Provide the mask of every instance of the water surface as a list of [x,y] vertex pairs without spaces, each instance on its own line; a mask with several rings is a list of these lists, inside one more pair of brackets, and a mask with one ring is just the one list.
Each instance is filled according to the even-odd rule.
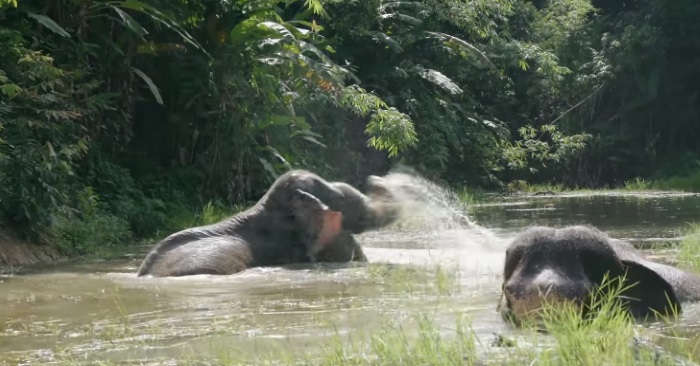
[[[488,231],[432,224],[371,232],[358,236],[370,261],[390,263],[388,270],[371,265],[344,266],[338,265],[321,268],[255,268],[233,276],[196,276],[164,279],[136,278],[135,273],[144,254],[112,261],[66,263],[30,273],[0,278],[0,364],[32,364],[43,363],[94,364],[96,360],[127,364],[154,363],[219,355],[223,350],[252,355],[283,349],[301,352],[334,341],[338,335],[360,337],[379,331],[390,320],[410,319],[415,313],[435,314],[448,326],[456,313],[466,313],[472,320],[473,328],[484,344],[488,344],[494,334],[518,335],[495,313],[504,249],[510,239],[523,228],[533,224],[560,226],[571,224],[592,224],[614,236],[639,242],[669,240],[679,237],[678,229],[688,222],[700,221],[700,197],[649,196],[630,197],[609,195],[589,197],[550,197],[520,198],[500,204],[471,206],[469,216]],[[407,265],[459,267],[459,291],[440,295],[435,289],[436,280],[413,275]],[[691,328],[700,321],[699,307],[692,305],[685,308],[680,324]],[[432,214],[431,210],[421,210],[420,214]]]

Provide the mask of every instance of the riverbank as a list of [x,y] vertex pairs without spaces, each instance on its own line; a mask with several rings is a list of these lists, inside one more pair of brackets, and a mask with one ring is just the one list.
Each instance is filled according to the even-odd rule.
[[7,230],[0,230],[0,274],[5,273],[11,273],[24,266],[40,264],[41,263],[48,263],[65,258],[58,249],[52,246],[32,244],[22,240],[16,235]]
[[622,193],[633,194],[641,194],[650,192],[658,194],[697,194],[700,190],[700,172],[695,172],[687,175],[662,177],[651,179],[637,178],[624,182],[618,187],[582,188],[575,188],[567,187],[561,184],[532,184],[523,180],[514,180],[505,185],[504,195],[530,195],[543,196],[556,194],[560,195],[583,194],[618,194]]
[[224,207],[209,202],[199,209],[181,213],[167,222],[167,229],[156,230],[154,234],[146,236],[135,236],[123,219],[99,212],[87,215],[88,219],[76,220],[59,219],[50,236],[43,240],[48,243],[42,244],[33,243],[14,233],[12,229],[0,228],[0,273],[16,273],[25,269],[34,270],[44,264],[52,264],[69,260],[107,260],[117,258],[132,253],[145,251],[152,245],[171,233],[190,227],[215,223],[244,209],[244,206]]
[[[224,207],[210,202],[198,209],[180,212],[168,221],[167,227],[145,237],[132,234],[127,225],[117,217],[102,214],[90,216],[90,220],[76,221],[64,220],[49,244],[35,244],[21,238],[10,230],[0,228],[0,273],[16,272],[27,266],[37,267],[44,263],[53,263],[58,261],[82,259],[91,260],[104,260],[116,258],[154,244],[170,233],[190,227],[214,223],[247,208],[247,206]],[[586,189],[566,190],[560,186],[538,185],[521,185],[519,189],[508,190],[501,192],[462,188],[455,191],[458,198],[466,208],[477,205],[510,205],[513,198],[526,198],[530,199],[596,196],[655,197],[692,197],[700,194],[678,190],[654,190],[629,184],[625,188],[615,189]]]

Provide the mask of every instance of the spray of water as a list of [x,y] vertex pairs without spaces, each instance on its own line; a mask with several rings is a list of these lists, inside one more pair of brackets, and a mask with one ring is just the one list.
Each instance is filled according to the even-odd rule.
[[468,208],[465,202],[452,190],[423,177],[413,170],[402,166],[393,170],[383,177],[387,189],[397,198],[401,208],[401,218],[391,229],[409,230],[413,229],[439,231],[454,229],[467,230],[474,234],[481,235],[488,239],[493,239],[494,235],[490,230],[475,223],[468,215]]

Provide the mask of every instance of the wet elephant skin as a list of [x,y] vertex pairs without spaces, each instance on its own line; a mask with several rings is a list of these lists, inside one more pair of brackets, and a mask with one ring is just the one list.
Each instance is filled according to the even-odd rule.
[[[189,228],[172,234],[161,241],[147,254],[138,272],[138,276],[151,276],[158,277],[203,274],[224,275],[236,273],[252,267],[321,261],[325,258],[336,260],[339,254],[344,254],[349,259],[355,258],[367,260],[351,234],[374,229],[390,224],[397,218],[397,211],[388,195],[382,197],[381,192],[386,192],[379,177],[370,177],[367,182],[371,187],[369,197],[343,182],[328,182],[314,173],[304,170],[292,170],[280,176],[271,186],[263,197],[251,208],[212,225]],[[300,192],[315,198],[326,211],[341,213],[342,227],[335,237],[327,238],[331,241],[317,247],[314,236],[319,234],[308,224],[317,218],[302,214],[293,205]]]
[[[637,321],[658,315],[668,316],[682,312],[681,303],[700,300],[700,279],[695,275],[671,266],[650,261],[642,253],[627,242],[611,238],[596,228],[576,225],[562,228],[535,226],[526,229],[513,239],[506,251],[501,297],[497,308],[504,319],[517,325],[541,308],[543,303],[554,304],[565,302],[577,304],[582,311],[586,312],[592,292],[599,289],[605,278],[612,279],[625,279],[623,286],[628,288],[618,296],[621,302]],[[616,285],[612,284],[607,288],[615,289]]]

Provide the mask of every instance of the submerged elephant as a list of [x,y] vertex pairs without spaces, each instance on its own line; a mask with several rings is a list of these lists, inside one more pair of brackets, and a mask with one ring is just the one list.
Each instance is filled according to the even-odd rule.
[[382,185],[382,178],[371,176],[368,180],[370,195],[366,196],[358,190],[343,182],[328,182],[314,173],[304,170],[292,170],[280,176],[271,186],[266,193],[253,207],[215,224],[185,229],[170,235],[155,246],[147,255],[138,272],[138,276],[150,275],[157,277],[203,274],[226,275],[236,273],[251,267],[277,265],[299,262],[311,262],[334,256],[337,251],[354,254],[353,246],[357,244],[351,234],[379,228],[393,222],[398,217],[398,210],[392,198]]
[[561,228],[535,226],[527,229],[514,238],[506,251],[501,298],[498,305],[498,310],[506,321],[511,321],[517,324],[529,317],[545,303],[555,304],[566,300],[578,305],[585,313],[588,309],[582,305],[589,304],[591,293],[600,287],[606,275],[608,279],[624,278],[626,289],[619,296],[621,302],[635,319],[653,317],[657,314],[666,315],[680,314],[681,302],[700,301],[700,277],[671,266],[650,261],[642,253],[627,242],[611,238],[597,229],[586,226],[572,226]]
[[343,231],[330,242],[320,248],[312,262],[367,262],[368,260],[362,248],[351,233],[348,231]]

